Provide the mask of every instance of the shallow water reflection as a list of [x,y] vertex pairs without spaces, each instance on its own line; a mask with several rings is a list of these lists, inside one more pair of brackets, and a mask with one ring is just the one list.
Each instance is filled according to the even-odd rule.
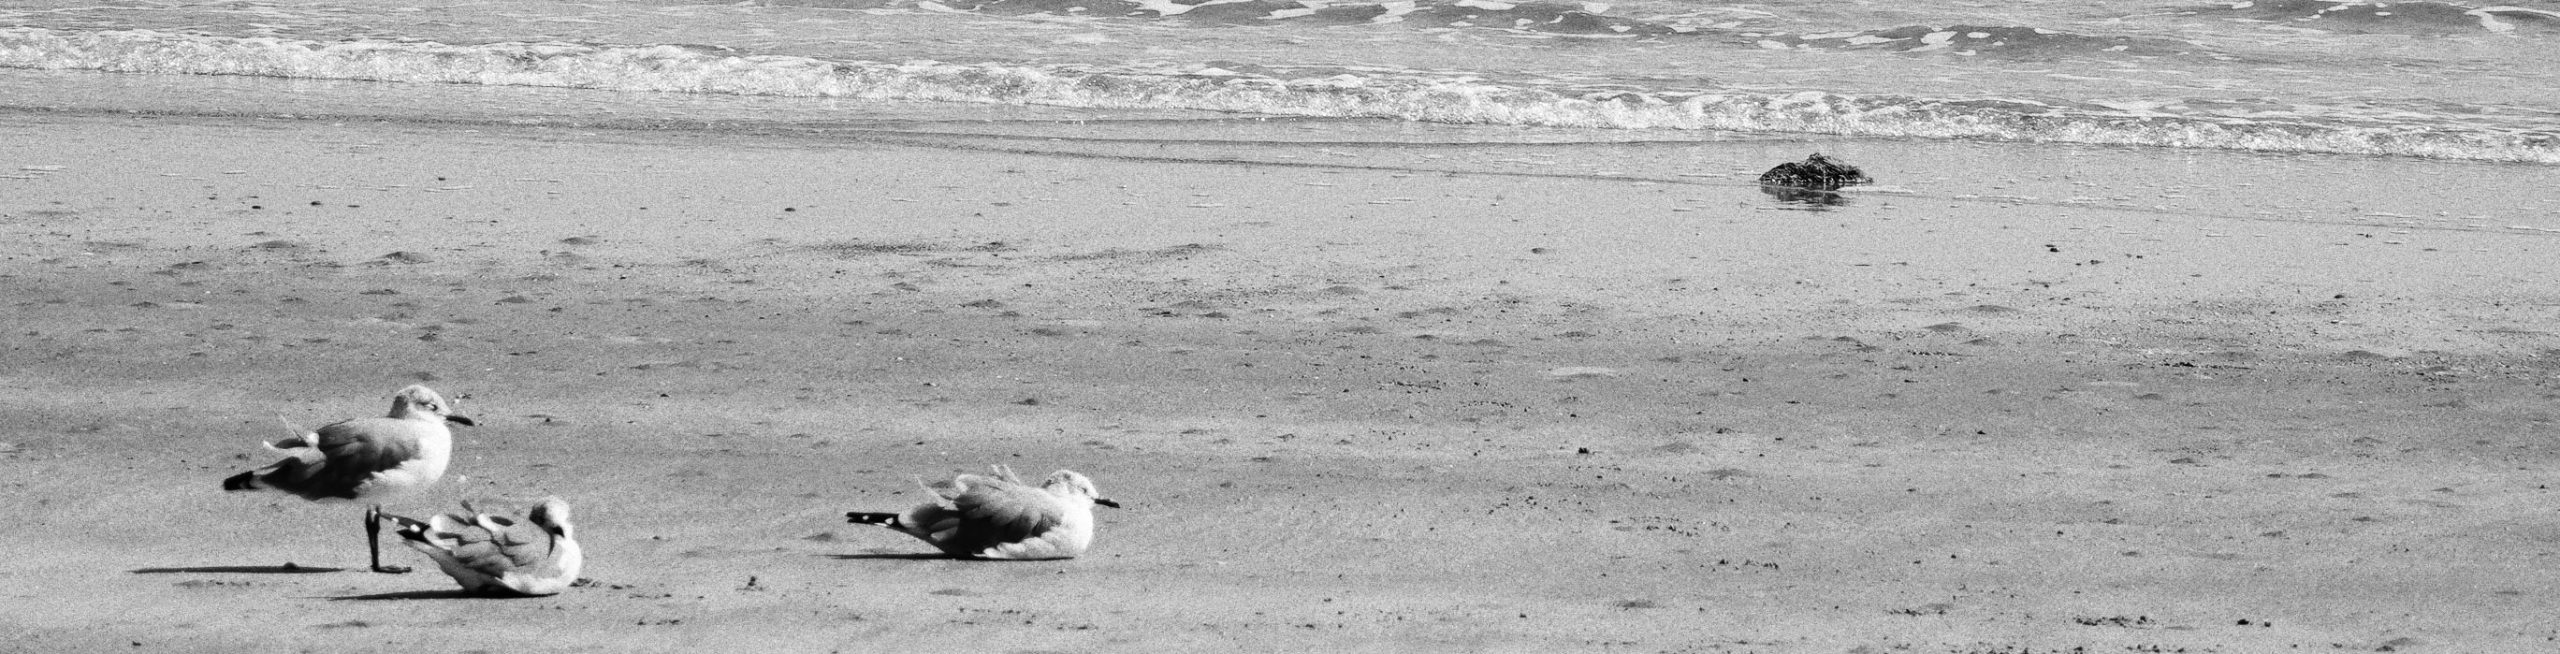
[[1824,211],[1849,204],[1850,200],[1839,192],[1797,187],[1765,184],[1760,187],[1763,193],[1775,199],[1781,209],[1812,211]]

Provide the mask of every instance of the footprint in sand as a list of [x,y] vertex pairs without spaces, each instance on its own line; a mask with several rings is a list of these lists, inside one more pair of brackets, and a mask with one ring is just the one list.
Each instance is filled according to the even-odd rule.
[[1549,378],[1561,380],[1571,380],[1605,378],[1619,376],[1620,372],[1612,368],[1588,366],[1556,367],[1545,372]]

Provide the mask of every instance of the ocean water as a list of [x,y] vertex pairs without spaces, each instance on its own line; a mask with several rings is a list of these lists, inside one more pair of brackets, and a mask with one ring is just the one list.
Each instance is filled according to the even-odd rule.
[[2205,2],[1858,0],[1508,2],[1504,0],[663,0],[551,2],[300,0],[0,0],[0,109],[350,115],[422,120],[700,125],[853,124],[896,119],[1097,120],[1264,116],[1402,124],[1596,130],[1632,140],[1833,135],[2355,154],[2560,164],[2560,0],[2509,0],[2507,5],[2299,0]]

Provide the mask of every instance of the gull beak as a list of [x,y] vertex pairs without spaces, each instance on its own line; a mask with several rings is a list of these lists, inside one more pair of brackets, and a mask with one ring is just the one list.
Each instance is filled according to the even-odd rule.
[[460,415],[449,415],[444,417],[446,421],[466,426],[476,426],[476,421],[466,416]]
[[1122,506],[1117,502],[1109,499],[1101,498],[1095,498],[1094,503],[1098,505],[1114,508],[1119,508]]

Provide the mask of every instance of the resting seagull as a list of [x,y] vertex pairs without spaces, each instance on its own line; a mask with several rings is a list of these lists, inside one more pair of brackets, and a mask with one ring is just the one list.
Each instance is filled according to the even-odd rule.
[[1023,483],[1008,466],[995,465],[992,476],[961,474],[949,482],[924,485],[933,500],[900,513],[848,512],[850,523],[878,525],[920,538],[952,556],[964,558],[1027,560],[1074,558],[1084,552],[1092,542],[1095,528],[1093,505],[1120,507],[1117,503],[1100,497],[1092,481],[1082,474],[1067,470],[1055,471],[1037,487]]
[[382,565],[379,548],[381,497],[432,486],[444,473],[450,461],[452,435],[445,422],[473,425],[471,418],[453,413],[452,404],[424,385],[412,385],[396,393],[388,417],[349,419],[266,445],[286,457],[265,467],[224,479],[225,491],[269,489],[290,493],[311,501],[358,500],[373,502],[365,516],[373,572],[406,573],[410,568]]
[[463,504],[466,513],[441,514],[424,521],[386,514],[381,517],[398,523],[397,533],[407,546],[430,557],[467,592],[540,596],[558,594],[574,583],[583,562],[582,550],[574,539],[568,504],[553,496],[527,511],[522,519],[479,512],[467,502]]

